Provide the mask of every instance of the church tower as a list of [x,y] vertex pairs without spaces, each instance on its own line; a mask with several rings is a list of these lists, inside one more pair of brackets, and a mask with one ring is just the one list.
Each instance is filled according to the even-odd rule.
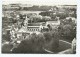
[[28,20],[27,15],[24,21],[24,25],[26,30],[29,30],[27,29],[28,25]]

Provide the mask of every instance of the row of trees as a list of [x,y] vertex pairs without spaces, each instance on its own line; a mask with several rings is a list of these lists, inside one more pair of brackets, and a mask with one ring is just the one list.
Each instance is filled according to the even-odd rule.
[[[39,15],[44,16],[49,16],[53,19],[55,19],[56,16],[60,17],[60,19],[65,19],[65,18],[70,16],[69,12],[70,14],[70,11],[67,12],[67,10],[64,12],[60,12],[62,13],[56,12],[58,13],[53,12],[49,12],[49,11],[39,13]],[[71,16],[76,18],[76,11],[75,9],[74,13],[71,14]],[[64,8],[64,10],[65,10],[65,9]]]

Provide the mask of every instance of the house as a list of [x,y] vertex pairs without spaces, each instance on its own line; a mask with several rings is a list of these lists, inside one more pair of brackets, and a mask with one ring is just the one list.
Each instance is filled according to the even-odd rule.
[[31,23],[33,24],[28,24],[27,29],[29,31],[36,32],[40,32],[42,30],[40,29],[44,29],[42,28],[46,25],[45,24],[35,23]]
[[46,22],[46,26],[49,25],[53,28],[57,27],[61,24],[60,23],[59,17],[57,21],[48,21]]

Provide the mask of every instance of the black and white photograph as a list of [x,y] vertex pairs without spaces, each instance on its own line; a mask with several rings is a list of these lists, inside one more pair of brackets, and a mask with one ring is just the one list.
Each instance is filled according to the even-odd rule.
[[2,3],[2,31],[1,36],[2,34],[1,41],[1,53],[4,54],[76,54],[76,41],[77,43],[76,39],[77,39],[76,35],[77,29],[76,31],[77,23],[77,1],[75,0],[3,0]]

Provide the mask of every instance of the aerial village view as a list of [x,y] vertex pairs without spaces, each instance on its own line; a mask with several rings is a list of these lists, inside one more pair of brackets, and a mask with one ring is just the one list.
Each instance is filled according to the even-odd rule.
[[76,12],[77,8],[77,5],[51,5],[53,6],[45,5],[40,5],[42,6],[38,5],[26,4],[16,3],[12,3],[14,4],[6,4],[8,5],[2,4],[2,48],[1,46],[2,50],[2,53],[9,53],[13,54],[17,53],[34,54],[75,54],[76,52],[76,27],[77,19],[76,15],[77,16]]

